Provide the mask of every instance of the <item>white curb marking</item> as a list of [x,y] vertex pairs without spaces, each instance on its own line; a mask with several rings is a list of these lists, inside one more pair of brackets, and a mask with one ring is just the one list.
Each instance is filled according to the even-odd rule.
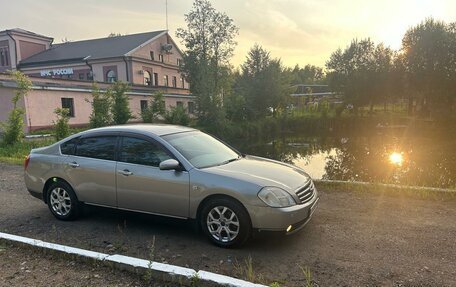
[[200,270],[199,272],[198,270],[198,276],[200,280],[213,282],[224,286],[237,287],[237,286],[250,287],[266,287],[265,285],[257,284],[250,282],[238,279],[228,276],[218,274],[210,272]]
[[198,281],[202,283],[215,283],[222,286],[237,287],[267,287],[267,286],[250,282],[227,276],[201,270],[197,272],[193,269],[167,264],[126,256],[116,254],[111,255],[92,251],[68,246],[46,242],[39,240],[0,232],[0,239],[3,239],[27,244],[33,246],[88,258],[96,259],[100,261],[117,263],[129,266],[153,271],[175,277],[183,276],[189,279],[194,278],[198,278]]

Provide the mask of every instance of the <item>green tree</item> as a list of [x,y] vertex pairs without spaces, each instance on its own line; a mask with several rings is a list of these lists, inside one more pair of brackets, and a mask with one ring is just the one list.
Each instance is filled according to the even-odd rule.
[[291,82],[293,85],[302,84],[323,84],[325,81],[325,75],[323,69],[323,68],[308,64],[301,68],[297,64],[291,71]]
[[118,125],[127,123],[133,116],[131,111],[129,107],[129,98],[126,93],[129,89],[129,84],[118,81],[113,84],[108,90],[107,93],[111,98],[111,111],[113,123]]
[[111,99],[108,94],[100,92],[99,87],[95,84],[93,84],[92,89],[92,101],[86,100],[91,103],[92,108],[92,112],[89,119],[89,124],[91,128],[101,127],[110,125],[112,120],[110,112],[111,106]]
[[333,90],[342,94],[346,103],[353,104],[356,113],[359,107],[370,105],[372,111],[374,104],[387,101],[390,91],[389,87],[390,75],[394,62],[394,54],[392,50],[382,44],[376,45],[369,39],[359,40],[354,39],[351,44],[344,50],[339,49],[332,53],[329,60],[326,63],[328,82]]
[[386,106],[391,97],[393,91],[391,90],[393,82],[398,79],[391,78],[391,76],[395,67],[394,64],[394,52],[388,47],[386,47],[382,44],[378,44],[373,52],[372,58],[372,62],[369,75],[370,87],[368,95],[371,113],[373,110],[374,103],[375,104],[383,103],[386,110]]
[[237,77],[234,92],[244,97],[246,104],[247,114],[249,118],[257,118],[265,116],[272,110],[274,117],[278,109],[286,105],[287,98],[290,92],[290,79],[279,59],[271,59],[269,52],[257,44],[255,44],[248,53],[246,61],[241,65],[241,74]]
[[17,143],[21,141],[24,135],[24,116],[25,112],[23,108],[18,107],[18,102],[27,95],[31,88],[32,84],[28,77],[19,71],[15,71],[10,73],[16,84],[15,94],[12,99],[13,108],[9,114],[6,124],[2,123],[4,129],[3,142],[4,144],[11,145]]
[[226,78],[229,77],[229,60],[232,56],[236,43],[234,39],[238,32],[238,28],[234,25],[233,20],[224,13],[216,11],[208,0],[195,0],[191,11],[185,15],[185,20],[187,24],[187,29],[179,28],[176,33],[177,37],[180,38],[186,49],[183,56],[184,63],[181,67],[181,71],[190,85],[190,90],[196,98],[197,114],[200,121],[204,124],[209,124],[213,125],[221,122],[224,116],[222,105],[225,92],[229,88]]
[[165,122],[169,124],[175,124],[179,125],[188,126],[190,119],[188,115],[187,110],[184,106],[177,106],[175,107],[171,107],[169,111],[166,112],[165,117]]
[[152,95],[152,99],[148,108],[147,108],[141,112],[141,116],[143,120],[143,122],[148,123],[152,123],[156,121],[160,116],[164,117],[166,113],[166,108],[165,101],[163,97],[163,93],[159,92],[157,92]]
[[57,117],[57,119],[54,123],[55,135],[57,141],[67,137],[69,134],[69,121],[70,117],[69,114],[69,110],[65,108],[56,108],[54,111]]
[[404,62],[406,77],[410,91],[418,98],[421,108],[422,115],[428,116],[432,111],[435,116],[443,116],[451,114],[456,96],[456,88],[455,84],[456,74],[456,34],[455,23],[448,24],[429,18],[418,25],[409,29],[405,34],[402,41],[402,52],[404,56]]

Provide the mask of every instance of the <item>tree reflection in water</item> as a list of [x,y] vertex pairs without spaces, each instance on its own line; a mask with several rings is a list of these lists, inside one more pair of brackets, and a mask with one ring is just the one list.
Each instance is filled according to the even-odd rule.
[[[285,162],[292,163],[309,170],[317,166],[322,170],[315,173],[320,175],[322,179],[391,183],[418,186],[426,186],[450,188],[456,187],[456,139],[414,137],[410,138],[379,135],[365,137],[339,138],[328,137],[324,138],[304,138],[280,137],[267,142],[241,143],[237,145],[241,151],[250,154],[271,158]],[[399,153],[403,158],[400,164],[392,162],[390,158],[393,152]]]

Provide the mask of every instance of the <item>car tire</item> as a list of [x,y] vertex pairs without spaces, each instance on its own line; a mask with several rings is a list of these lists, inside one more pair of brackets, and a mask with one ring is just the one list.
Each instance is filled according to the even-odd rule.
[[51,212],[57,219],[67,221],[76,219],[80,214],[80,204],[73,190],[70,185],[62,181],[58,181],[51,184],[48,189],[46,194],[47,196],[47,203],[49,208]]
[[220,247],[228,248],[243,245],[250,237],[252,228],[250,218],[247,212],[243,206],[235,200],[224,198],[215,198],[210,200],[202,207],[200,218],[200,224],[205,234],[210,240],[211,242]]

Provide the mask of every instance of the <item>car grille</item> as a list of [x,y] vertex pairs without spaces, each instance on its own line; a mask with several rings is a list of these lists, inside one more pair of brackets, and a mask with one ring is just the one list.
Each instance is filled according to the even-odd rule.
[[315,188],[313,182],[310,180],[307,184],[300,188],[296,191],[296,195],[297,195],[299,199],[301,204],[305,203],[309,201],[313,198],[315,192]]

